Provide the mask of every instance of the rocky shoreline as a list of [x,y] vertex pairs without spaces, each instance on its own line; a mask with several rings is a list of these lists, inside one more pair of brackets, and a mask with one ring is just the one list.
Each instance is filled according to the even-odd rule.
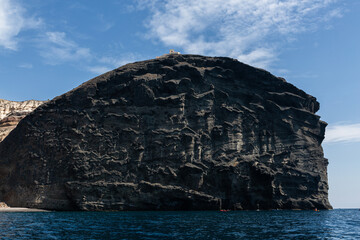
[[16,207],[14,208],[10,207],[8,208],[0,208],[0,212],[8,212],[6,213],[13,212],[49,212],[51,211],[40,209],[28,208],[24,208]]
[[40,209],[28,208],[15,207],[10,207],[4,202],[0,202],[0,212],[50,212],[47,210]]

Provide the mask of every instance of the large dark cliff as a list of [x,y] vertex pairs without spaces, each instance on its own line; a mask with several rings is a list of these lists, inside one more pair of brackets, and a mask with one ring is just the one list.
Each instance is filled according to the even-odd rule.
[[129,64],[95,78],[41,106],[21,121],[11,133],[0,145],[0,200],[11,206],[16,206],[63,210],[182,210],[189,209],[196,210],[224,208],[231,209],[329,209],[327,175],[327,161],[324,157],[321,145],[326,125],[315,113],[320,107],[316,99],[290,84],[266,71],[248,66],[233,59],[190,55],[171,56]]

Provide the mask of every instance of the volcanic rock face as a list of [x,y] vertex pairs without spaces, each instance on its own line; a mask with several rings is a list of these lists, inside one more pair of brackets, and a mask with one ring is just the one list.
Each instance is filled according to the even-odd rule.
[[45,102],[41,101],[37,101],[33,100],[19,102],[11,101],[0,99],[0,142],[17,126],[18,122],[22,119],[28,114],[34,110],[43,103]]
[[18,126],[0,145],[0,200],[11,206],[16,206],[63,210],[155,210],[252,209],[329,209],[327,175],[327,161],[324,157],[321,145],[326,125],[315,113],[320,107],[316,99],[290,84],[266,71],[254,68],[229,58],[215,58],[191,55],[178,55],[129,64],[95,78],[41,106],[21,121]]

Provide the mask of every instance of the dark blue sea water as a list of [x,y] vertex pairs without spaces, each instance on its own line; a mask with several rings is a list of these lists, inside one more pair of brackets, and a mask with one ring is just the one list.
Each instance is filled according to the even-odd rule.
[[360,239],[360,210],[333,210],[316,212],[312,211],[241,211],[227,212],[205,211],[183,212],[58,212],[34,213],[0,213],[0,239],[308,239]]

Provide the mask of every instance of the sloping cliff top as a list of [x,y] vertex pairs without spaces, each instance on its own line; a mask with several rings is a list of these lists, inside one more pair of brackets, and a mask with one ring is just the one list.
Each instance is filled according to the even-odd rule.
[[292,209],[331,208],[327,195],[327,161],[324,157],[321,145],[326,125],[315,113],[319,108],[319,104],[314,97],[266,71],[249,66],[230,58],[189,55],[171,55],[166,57],[128,64],[93,79],[41,106],[21,121],[17,128],[0,144],[0,198],[10,206],[17,206],[64,210],[192,210],[225,208],[230,209]]

